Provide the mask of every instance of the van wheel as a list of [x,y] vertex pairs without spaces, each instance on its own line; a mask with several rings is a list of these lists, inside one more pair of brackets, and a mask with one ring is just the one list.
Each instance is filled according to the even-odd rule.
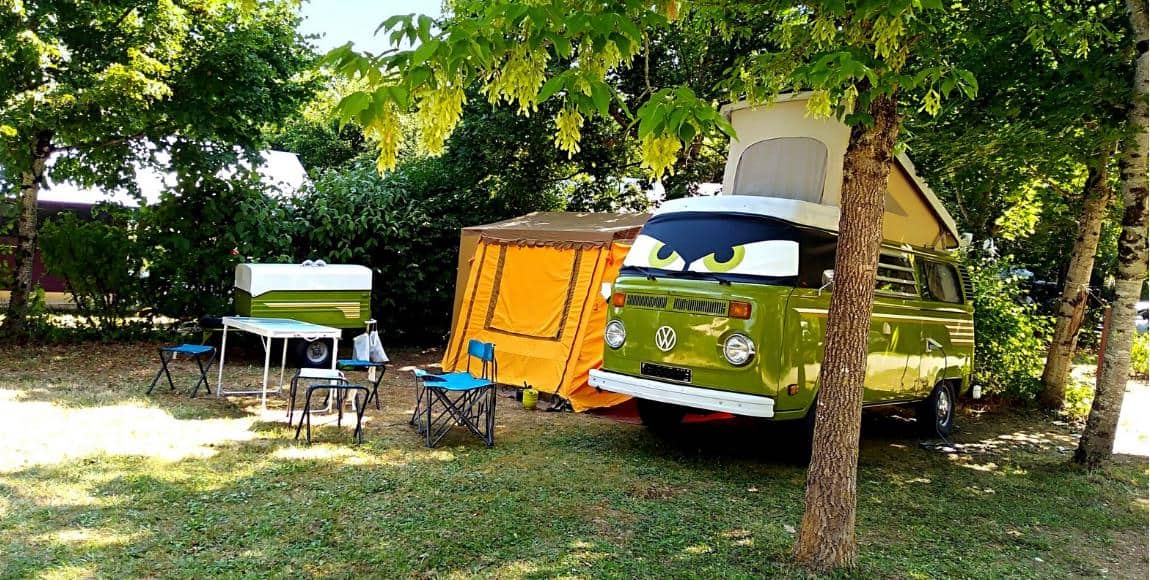
[[956,399],[948,383],[940,382],[934,389],[929,397],[921,403],[917,410],[916,417],[923,435],[929,437],[948,437],[953,430]]
[[788,422],[793,440],[793,444],[786,447],[786,457],[797,465],[808,466],[812,454],[816,412],[817,408],[817,399],[811,403],[806,415],[802,419]]
[[330,368],[333,354],[332,341],[328,339],[318,339],[310,342],[302,339],[293,339],[291,347],[294,359],[299,368]]
[[683,407],[651,400],[641,399],[636,399],[637,408],[642,423],[651,431],[662,434],[670,432],[680,425],[686,411]]

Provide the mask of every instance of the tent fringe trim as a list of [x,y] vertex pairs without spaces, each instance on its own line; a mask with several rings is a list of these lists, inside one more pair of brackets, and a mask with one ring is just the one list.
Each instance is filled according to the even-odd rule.
[[532,247],[545,247],[566,250],[572,249],[579,250],[590,250],[603,248],[608,246],[613,242],[609,241],[595,242],[597,241],[573,241],[528,239],[524,238],[518,239],[506,239],[481,235],[480,242],[499,246]]

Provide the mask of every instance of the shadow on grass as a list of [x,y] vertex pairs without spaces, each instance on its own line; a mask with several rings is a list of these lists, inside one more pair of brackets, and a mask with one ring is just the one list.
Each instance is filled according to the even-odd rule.
[[[736,457],[715,457],[676,448],[633,428],[582,430],[586,423],[565,426],[540,439],[509,433],[494,450],[470,442],[425,450],[413,432],[395,429],[379,432],[366,445],[294,445],[283,439],[286,424],[267,422],[259,431],[275,438],[220,443],[209,456],[163,461],[151,457],[100,454],[0,475],[5,501],[1,526],[9,556],[0,566],[0,577],[20,577],[60,571],[101,576],[291,574],[390,576],[421,574],[504,576],[677,576],[687,571],[702,576],[800,575],[786,561],[800,515],[804,470]],[[1015,473],[972,471],[938,454],[908,446],[901,457],[860,468],[861,575],[1061,575],[1097,572],[1097,564],[1065,549],[1067,539],[1102,558],[1111,553],[1113,533],[1141,528],[1146,514],[1126,505],[1139,493],[1134,485],[1145,469],[1087,474],[1049,463],[1019,464]],[[739,432],[735,425],[706,427],[707,436],[719,440]],[[330,429],[323,433],[343,442],[351,434]]]
[[[741,528],[709,521],[691,494],[645,495],[625,482],[635,478],[624,468],[592,482],[578,476],[561,487],[556,484],[570,468],[586,473],[591,466],[581,460],[530,469],[503,464],[516,452],[465,449],[381,449],[377,443],[363,447],[227,444],[215,456],[162,464],[143,457],[104,456],[27,469],[2,478],[11,504],[3,524],[10,554],[0,571],[6,577],[65,572],[100,576],[286,574],[395,576],[419,571],[552,576],[571,573],[637,573],[651,566],[618,542],[622,540],[681,569],[731,571],[733,563],[744,562],[744,572],[773,570],[786,538],[763,533],[762,521],[746,521]],[[675,519],[690,514],[698,524],[681,531],[672,530]],[[48,496],[41,489],[45,482],[59,482]]]
[[[493,450],[459,429],[431,450],[406,423],[411,401],[407,382],[384,392],[384,411],[369,413],[365,445],[351,445],[351,425],[335,428],[331,414],[316,418],[313,445],[296,442],[280,408],[261,412],[226,401],[164,394],[145,398],[123,378],[103,395],[57,385],[10,390],[8,414],[57,430],[61,445],[43,449],[45,461],[0,472],[0,578],[55,574],[104,576],[180,576],[295,575],[360,576],[459,575],[526,577],[800,576],[786,556],[801,518],[805,470],[793,461],[796,432],[743,419],[689,424],[671,438],[654,437],[641,427],[569,414],[541,414],[502,406]],[[1125,549],[1145,533],[1145,462],[1118,462],[1113,469],[1091,474],[1066,468],[1059,448],[1074,433],[1033,418],[1011,416],[975,423],[955,436],[956,452],[921,448],[912,423],[896,417],[868,416],[864,426],[858,483],[860,576],[1057,576],[1097,574],[1103,566],[1121,577],[1118,558],[1145,572],[1144,542]],[[14,449],[35,456],[41,433],[37,432]],[[3,440],[10,446],[22,428],[14,423]]]
[[247,416],[245,410],[238,405],[224,398],[216,398],[201,387],[199,395],[195,398],[189,397],[190,388],[183,391],[170,391],[165,384],[162,390],[158,385],[151,395],[145,394],[146,384],[137,391],[97,389],[88,390],[83,387],[69,388],[21,388],[13,400],[23,403],[41,402],[68,409],[88,409],[117,406],[136,406],[160,409],[177,420],[234,419]]

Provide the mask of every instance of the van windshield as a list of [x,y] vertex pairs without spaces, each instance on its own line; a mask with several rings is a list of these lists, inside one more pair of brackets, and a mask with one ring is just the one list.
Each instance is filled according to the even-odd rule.
[[707,212],[682,212],[655,216],[645,224],[624,261],[622,272],[659,276],[690,278],[702,278],[776,285],[800,285],[800,242],[807,236],[806,231],[787,222],[754,215]]

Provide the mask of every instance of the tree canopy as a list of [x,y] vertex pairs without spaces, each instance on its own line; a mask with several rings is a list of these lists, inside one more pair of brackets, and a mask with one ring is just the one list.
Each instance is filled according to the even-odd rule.
[[253,153],[263,142],[263,128],[292,114],[314,90],[311,50],[296,31],[297,3],[287,0],[235,3],[222,0],[154,1],[52,1],[29,3],[17,1],[0,3],[0,150],[0,173],[20,186],[15,285],[5,326],[19,333],[31,280],[31,261],[36,245],[35,207],[38,189],[54,180],[71,180],[87,185],[135,190],[134,168],[142,164],[169,164],[178,170],[184,162],[233,161],[242,153]]

